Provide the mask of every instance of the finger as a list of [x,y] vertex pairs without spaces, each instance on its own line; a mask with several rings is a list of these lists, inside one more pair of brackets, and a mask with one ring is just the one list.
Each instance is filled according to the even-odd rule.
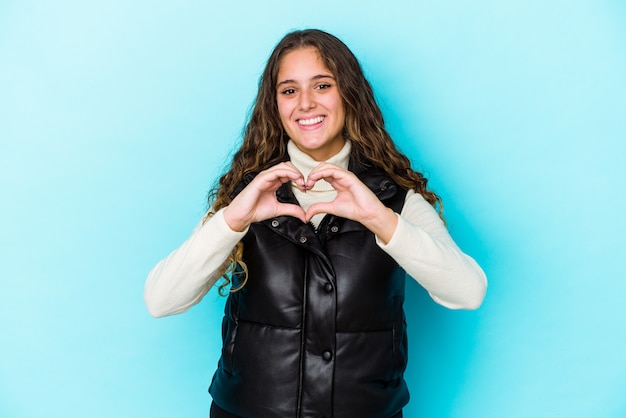
[[312,219],[313,216],[321,213],[341,216],[341,214],[335,212],[335,205],[331,202],[319,202],[312,205],[307,209],[306,214],[306,222]]
[[288,161],[281,163],[281,164],[291,168],[299,173],[300,173],[299,169],[290,161]]
[[284,178],[288,178],[291,180],[296,180],[301,178],[303,179],[302,173],[296,169],[288,166],[283,166],[279,167],[277,166],[261,172],[257,177],[266,178],[275,178],[279,177]]
[[321,172],[329,170],[337,170],[342,171],[343,169],[333,164],[327,162],[323,162],[319,164],[309,173],[309,177],[311,175],[316,175]]
[[302,173],[300,171],[292,162],[288,161],[287,162],[283,162],[271,167],[265,171],[271,172],[272,171],[278,170],[282,171],[286,170],[294,173],[299,176],[303,177]]
[[286,166],[280,167],[276,166],[260,173],[255,179],[263,190],[267,190],[276,189],[284,183],[291,181],[299,188],[303,190],[305,186],[305,181],[301,172],[291,167]]
[[338,176],[342,169],[334,165],[327,163],[322,163],[317,166],[309,173],[305,184],[308,188],[312,187],[315,183],[321,179],[324,179],[330,182],[334,177]]
[[291,161],[288,161],[284,163],[281,163],[285,165],[285,166],[291,169],[299,175],[296,179],[292,178],[288,179],[291,180],[301,191],[306,192],[306,187],[305,183],[306,183],[304,176],[301,172]]
[[277,207],[277,214],[280,215],[291,216],[295,217],[299,219],[304,223],[308,222],[306,215],[304,211],[300,206],[292,204],[279,204]]
[[336,189],[339,187],[347,188],[354,182],[350,173],[337,167],[327,167],[310,173],[306,180],[305,187],[309,188],[313,187],[316,182],[322,179],[328,182]]

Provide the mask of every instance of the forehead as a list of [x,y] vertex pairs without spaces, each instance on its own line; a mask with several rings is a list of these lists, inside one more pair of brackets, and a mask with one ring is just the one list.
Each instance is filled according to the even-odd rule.
[[307,78],[307,76],[314,76],[324,74],[332,76],[332,72],[327,67],[324,63],[318,50],[314,47],[305,47],[289,51],[282,56],[278,64],[278,81],[287,78]]

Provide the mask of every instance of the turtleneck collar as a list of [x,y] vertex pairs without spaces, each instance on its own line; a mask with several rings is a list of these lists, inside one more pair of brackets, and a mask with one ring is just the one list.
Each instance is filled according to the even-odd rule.
[[[293,141],[289,140],[287,147],[287,151],[291,161],[306,178],[313,169],[321,163],[299,149]],[[351,148],[351,142],[346,139],[344,146],[338,153],[326,160],[326,162],[333,164],[347,170],[348,167]],[[310,191],[325,191],[334,190],[330,184],[323,180],[319,180]]]

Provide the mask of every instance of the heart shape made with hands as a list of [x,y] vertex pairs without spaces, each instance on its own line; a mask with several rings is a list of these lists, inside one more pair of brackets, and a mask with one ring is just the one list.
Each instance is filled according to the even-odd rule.
[[298,218],[305,222],[309,222],[313,216],[323,213],[330,214],[353,220],[361,223],[373,232],[384,242],[388,242],[396,228],[398,220],[394,211],[383,204],[374,193],[352,172],[329,163],[322,163],[311,171],[306,179],[294,166],[288,167],[289,174],[283,176],[284,181],[290,180],[305,194],[314,187],[316,183],[324,179],[334,190],[337,194],[331,201],[320,201],[316,199],[311,199],[306,203],[311,203],[305,211],[300,205],[284,204],[277,201],[275,195],[273,196],[276,203],[281,208],[275,207],[284,215],[290,215]]
[[[314,215],[321,213],[331,214],[358,221],[376,218],[385,208],[372,192],[350,171],[329,163],[322,163],[313,169],[305,179],[302,173],[290,162],[283,162],[259,173],[231,202],[226,209],[224,216],[229,226],[234,230],[242,231],[252,222],[260,221],[283,215],[296,217],[304,222],[309,222]],[[285,183],[291,181],[304,193],[313,188],[320,180],[324,180],[330,184],[337,194],[332,201],[311,201],[306,211],[299,205],[279,202],[276,196],[276,191]]]

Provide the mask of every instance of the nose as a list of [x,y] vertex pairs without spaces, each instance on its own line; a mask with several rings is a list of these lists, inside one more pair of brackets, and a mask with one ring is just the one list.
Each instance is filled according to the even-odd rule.
[[299,108],[304,111],[309,110],[314,107],[315,107],[315,103],[313,94],[307,90],[303,90],[300,95],[299,100]]

